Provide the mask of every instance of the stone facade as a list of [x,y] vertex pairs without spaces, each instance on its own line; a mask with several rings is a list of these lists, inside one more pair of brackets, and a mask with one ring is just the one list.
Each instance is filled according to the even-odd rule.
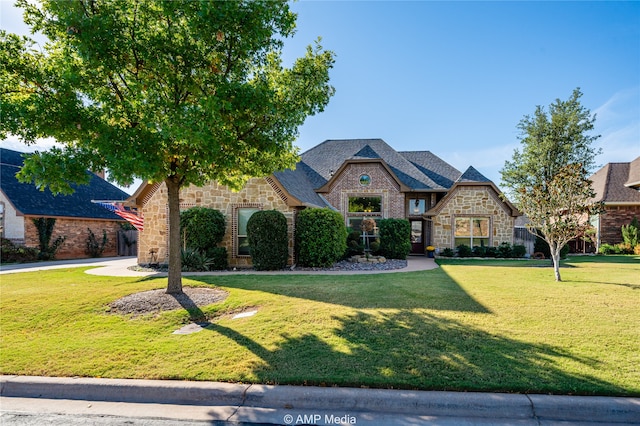
[[622,225],[629,225],[635,216],[640,222],[640,205],[622,205],[618,206],[612,205],[605,205],[605,213],[601,214],[599,222],[600,238],[600,244],[617,244],[623,241],[621,230]]
[[472,217],[489,218],[489,246],[497,246],[504,241],[513,244],[514,222],[515,218],[505,209],[505,205],[496,192],[491,186],[487,185],[480,186],[476,185],[469,186],[459,185],[453,188],[451,193],[441,201],[442,205],[432,219],[432,245],[441,250],[445,248],[454,248],[455,218],[460,217]]
[[[287,220],[290,239],[289,254],[289,263],[292,264],[294,255],[293,242],[295,208],[287,206],[283,195],[278,193],[269,183],[267,179],[261,178],[254,178],[249,180],[242,190],[234,193],[226,186],[213,182],[201,187],[191,186],[182,189],[180,195],[180,206],[182,211],[195,206],[212,208],[220,211],[226,218],[224,238],[221,245],[227,249],[229,265],[233,267],[251,267],[251,257],[237,254],[237,208],[256,208],[262,210],[277,210],[283,213]],[[168,258],[168,217],[167,190],[164,184],[155,185],[143,202],[142,209],[145,221],[144,230],[139,233],[138,250],[138,261],[143,264],[152,262],[150,251],[154,249],[157,262],[166,262]]]
[[[88,258],[89,254],[86,251],[86,245],[89,234],[88,228],[94,233],[98,241],[102,242],[103,230],[106,231],[108,240],[102,256],[107,257],[117,255],[117,234],[120,229],[120,223],[124,223],[124,221],[103,220],[71,218],[57,218],[53,232],[51,243],[59,236],[66,237],[65,241],[56,254],[56,259],[65,259]],[[26,216],[24,219],[24,245],[30,247],[39,247],[39,240],[37,230],[32,220],[37,217],[32,217]]]

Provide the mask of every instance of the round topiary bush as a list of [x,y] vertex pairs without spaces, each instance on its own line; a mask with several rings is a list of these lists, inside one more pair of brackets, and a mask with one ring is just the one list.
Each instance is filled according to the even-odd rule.
[[288,247],[288,243],[287,220],[283,213],[275,210],[267,210],[265,211],[259,211],[253,214],[248,221],[247,226],[247,231],[250,253],[253,265],[256,270],[277,270],[285,267],[289,256]]
[[379,252],[384,256],[391,259],[406,259],[411,249],[411,226],[408,220],[404,219],[383,219],[379,221],[379,235],[380,241]]
[[217,246],[222,241],[225,231],[225,219],[223,214],[219,211],[214,209],[203,207],[194,207],[181,212],[180,219],[181,236],[183,244],[188,248],[197,250],[206,253],[209,248]]
[[329,267],[339,260],[345,252],[347,232],[343,216],[338,212],[325,208],[310,208],[302,211],[298,214],[295,239],[298,262],[303,266],[314,267]]

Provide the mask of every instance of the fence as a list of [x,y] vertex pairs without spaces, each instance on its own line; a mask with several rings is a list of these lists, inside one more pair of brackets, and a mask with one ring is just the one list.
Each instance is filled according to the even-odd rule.
[[118,256],[133,256],[137,255],[137,248],[138,230],[119,230],[117,234],[117,252]]
[[524,227],[514,227],[514,245],[524,245],[528,254],[534,254],[534,248],[536,236],[532,234]]

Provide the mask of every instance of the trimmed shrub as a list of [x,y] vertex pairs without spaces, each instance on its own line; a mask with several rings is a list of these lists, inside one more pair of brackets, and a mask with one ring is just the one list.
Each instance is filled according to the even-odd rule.
[[391,259],[406,259],[411,249],[411,226],[409,221],[405,219],[381,219],[379,222],[379,230],[380,244],[379,251],[381,255]]
[[39,251],[35,248],[17,245],[8,239],[3,238],[1,239],[0,256],[0,261],[3,263],[16,263],[37,261]]
[[441,256],[446,257],[453,257],[455,254],[454,250],[450,248],[444,248],[440,253]]
[[485,257],[493,258],[497,257],[497,247],[489,246],[485,248]]
[[298,262],[303,266],[312,267],[330,267],[345,254],[347,232],[343,217],[339,212],[325,208],[308,208],[300,212],[297,219],[295,241]]
[[210,261],[209,266],[209,270],[226,270],[228,267],[228,255],[227,251],[225,247],[210,247],[207,251],[207,257]]
[[185,247],[198,250],[204,253],[211,247],[214,247],[222,241],[225,231],[225,219],[223,214],[219,211],[214,209],[202,207],[194,207],[181,212],[180,218],[181,238]]
[[472,250],[472,255],[475,257],[486,257],[486,248],[481,246],[474,246]]
[[456,247],[458,257],[464,258],[469,257],[471,257],[472,253],[472,251],[470,247],[464,244],[462,244]]
[[523,258],[526,254],[526,247],[523,245],[513,245],[512,250],[512,256],[515,258]]
[[247,224],[247,233],[251,257],[253,265],[256,270],[278,270],[286,267],[289,255],[288,246],[287,220],[283,213],[275,210],[267,210],[265,211],[258,211],[251,216]]
[[604,243],[606,244],[601,244],[601,246],[599,248],[599,253],[605,255],[614,254],[615,252],[615,247],[612,245],[608,244]]
[[506,242],[502,242],[497,248],[497,257],[502,258],[509,258],[513,257],[512,250],[510,243]]

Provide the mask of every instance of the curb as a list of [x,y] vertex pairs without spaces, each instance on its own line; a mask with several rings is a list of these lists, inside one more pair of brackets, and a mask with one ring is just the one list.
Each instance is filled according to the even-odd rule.
[[356,413],[360,412],[425,416],[437,416],[461,418],[562,421],[640,424],[640,398],[622,397],[529,395],[519,394],[431,391],[413,391],[374,389],[305,387],[301,386],[280,386],[161,380],[107,379],[81,378],[61,378],[26,376],[0,376],[0,396],[5,397],[60,399],[139,403],[147,403],[204,406],[228,406],[240,408],[259,408],[275,410],[317,410]]

